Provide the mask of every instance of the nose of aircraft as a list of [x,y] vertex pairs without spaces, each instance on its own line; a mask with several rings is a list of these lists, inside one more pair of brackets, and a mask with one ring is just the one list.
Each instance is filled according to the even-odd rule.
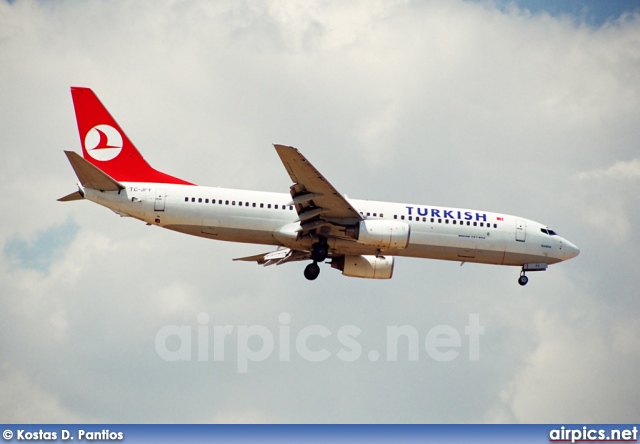
[[567,260],[575,257],[579,255],[580,251],[580,249],[575,245],[569,241],[568,242],[565,238],[565,245],[564,252],[565,250],[564,256],[564,260]]

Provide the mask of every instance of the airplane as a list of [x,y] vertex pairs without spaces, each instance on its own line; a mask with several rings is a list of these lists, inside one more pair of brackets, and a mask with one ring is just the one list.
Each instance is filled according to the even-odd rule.
[[581,252],[575,245],[545,225],[522,217],[492,212],[449,207],[352,199],[337,191],[297,148],[275,144],[275,149],[292,181],[288,194],[201,186],[156,170],[149,165],[91,89],[83,87],[71,87],[71,91],[83,155],[70,151],[64,151],[78,178],[78,190],[57,200],[65,202],[86,199],[108,208],[123,217],[132,217],[152,225],[203,238],[275,246],[276,250],[234,260],[254,262],[266,266],[298,261],[311,261],[304,270],[305,279],[315,280],[320,272],[320,264],[329,259],[331,267],[350,277],[377,279],[391,279],[396,256],[489,264],[520,267],[519,285],[528,284],[527,272],[544,271],[550,265],[576,257]]

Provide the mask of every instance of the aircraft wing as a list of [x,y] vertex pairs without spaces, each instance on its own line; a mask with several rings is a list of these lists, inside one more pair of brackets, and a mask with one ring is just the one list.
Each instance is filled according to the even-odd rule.
[[282,248],[275,251],[251,256],[232,259],[235,261],[243,261],[256,262],[261,265],[267,266],[272,265],[279,265],[293,261],[306,260],[310,258],[310,253],[304,251],[292,250],[288,248]]
[[363,219],[359,212],[329,182],[296,148],[275,144],[274,146],[289,175],[294,183],[290,188],[292,199],[290,205],[294,205],[299,216],[298,220],[301,225],[300,231],[304,233],[322,226],[328,223],[351,224]]

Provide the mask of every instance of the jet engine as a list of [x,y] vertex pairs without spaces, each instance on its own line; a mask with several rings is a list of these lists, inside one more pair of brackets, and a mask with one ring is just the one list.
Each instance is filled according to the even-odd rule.
[[346,228],[346,235],[353,238],[359,243],[380,248],[406,248],[409,242],[410,230],[410,226],[406,222],[383,220],[363,220],[356,225]]
[[331,267],[341,270],[343,275],[350,277],[366,278],[371,279],[389,279],[392,277],[394,265],[394,257],[390,256],[385,257],[381,256],[365,255],[348,255],[332,259]]

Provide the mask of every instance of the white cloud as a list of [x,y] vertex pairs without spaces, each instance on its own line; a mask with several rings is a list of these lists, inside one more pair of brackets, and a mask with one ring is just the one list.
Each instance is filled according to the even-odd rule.
[[640,201],[636,193],[628,192],[636,186],[640,175],[640,162],[637,158],[629,161],[619,161],[608,167],[575,173],[573,177],[574,199],[572,206],[581,213],[581,219],[589,226],[611,239],[619,246],[627,243],[639,214],[638,210]]
[[577,179],[581,181],[585,181],[603,179],[634,180],[640,178],[640,159],[633,159],[629,161],[619,161],[607,168],[581,172],[576,175]]
[[90,417],[75,414],[62,406],[56,396],[41,389],[33,380],[28,378],[16,371],[2,367],[0,371],[0,389],[3,394],[0,400],[0,410],[6,423],[76,423],[80,421],[90,421]]
[[[619,331],[612,332],[593,327],[601,318],[595,313],[579,308],[567,313],[539,313],[536,328],[540,342],[539,346],[530,357],[527,364],[515,378],[509,405],[515,420],[519,422],[552,423],[559,417],[570,423],[632,422],[634,413],[628,411],[626,401],[637,398],[640,393],[634,374],[637,368],[639,344],[637,340],[638,326],[636,321],[626,319],[622,321],[624,332]],[[616,384],[606,383],[615,379]]]

